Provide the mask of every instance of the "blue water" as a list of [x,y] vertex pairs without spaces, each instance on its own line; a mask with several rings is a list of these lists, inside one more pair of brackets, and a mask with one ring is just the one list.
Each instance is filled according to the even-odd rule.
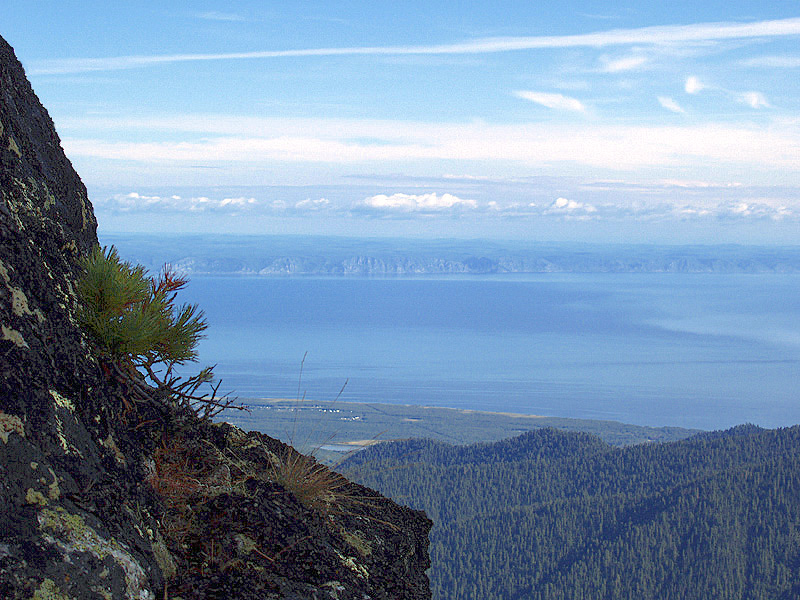
[[[671,425],[712,429],[748,422],[770,427],[800,423],[800,275],[598,274],[459,277],[393,279],[196,277],[182,299],[202,304],[211,326],[200,348],[201,362],[216,365],[225,390],[242,397],[273,397],[333,400],[347,380],[342,400],[429,405],[579,418],[608,419],[644,425]],[[300,383],[301,361],[307,352]]]

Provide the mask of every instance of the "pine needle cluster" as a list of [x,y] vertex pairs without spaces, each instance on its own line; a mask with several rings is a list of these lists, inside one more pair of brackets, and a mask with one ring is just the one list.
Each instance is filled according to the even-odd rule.
[[102,349],[117,358],[129,358],[136,366],[153,365],[160,362],[180,364],[197,359],[196,347],[207,327],[203,312],[194,304],[175,305],[176,293],[187,285],[188,280],[167,268],[156,278],[148,277],[144,267],[121,261],[114,246],[104,249],[97,246],[84,261],[85,275],[78,283],[77,292],[83,303],[79,316],[81,324],[91,332]]
[[84,275],[77,284],[77,293],[80,301],[79,322],[91,334],[100,350],[114,367],[117,376],[131,380],[140,380],[165,393],[179,404],[190,407],[202,417],[210,417],[232,406],[232,401],[215,399],[218,386],[212,388],[212,395],[197,395],[198,387],[213,381],[213,367],[206,367],[193,377],[183,378],[175,374],[174,367],[197,360],[196,348],[208,326],[205,316],[196,304],[176,304],[177,292],[185,287],[189,280],[167,267],[156,277],[150,277],[144,267],[121,260],[115,247],[102,248],[97,245],[83,261]]

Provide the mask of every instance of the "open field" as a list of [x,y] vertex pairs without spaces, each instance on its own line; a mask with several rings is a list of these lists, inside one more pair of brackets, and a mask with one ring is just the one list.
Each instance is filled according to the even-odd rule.
[[621,446],[649,442],[662,442],[686,438],[700,430],[671,427],[644,427],[612,421],[586,420],[544,416],[408,405],[276,399],[241,399],[241,403],[249,407],[250,413],[231,411],[224,416],[225,420],[246,430],[256,430],[290,443],[303,452],[312,452],[323,462],[334,463],[352,452],[374,443],[412,438],[431,438],[455,444],[465,444],[494,441],[514,436],[527,431],[545,427],[593,433],[613,445]]

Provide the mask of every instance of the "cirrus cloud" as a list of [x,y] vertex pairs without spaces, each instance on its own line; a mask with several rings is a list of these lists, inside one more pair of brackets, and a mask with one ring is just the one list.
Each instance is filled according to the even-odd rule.
[[[139,68],[164,64],[204,61],[267,59],[310,57],[375,55],[379,56],[477,54],[556,48],[603,47],[633,45],[660,45],[718,41],[736,39],[783,37],[800,35],[800,18],[778,19],[745,23],[724,22],[669,26],[653,26],[631,29],[619,29],[576,35],[482,38],[458,43],[422,46],[377,46],[310,48],[245,52],[211,53],[193,53],[162,55],[138,55],[96,58],[73,58],[36,61],[31,73],[35,75],[83,73],[95,71]],[[205,13],[213,15],[232,16],[221,13]]]
[[659,103],[662,107],[672,112],[679,113],[685,113],[685,111],[673,98],[660,96],[658,98]]
[[529,91],[515,91],[514,95],[519,98],[527,100],[552,109],[579,112],[586,112],[585,106],[577,99],[556,93],[552,93]]
[[738,98],[740,102],[746,104],[754,109],[767,108],[772,108],[766,97],[762,93],[755,91],[751,91],[740,94]]
[[644,56],[629,56],[613,59],[606,57],[601,57],[601,61],[603,65],[600,72],[609,73],[616,73],[625,72],[638,69],[648,63],[649,59]]

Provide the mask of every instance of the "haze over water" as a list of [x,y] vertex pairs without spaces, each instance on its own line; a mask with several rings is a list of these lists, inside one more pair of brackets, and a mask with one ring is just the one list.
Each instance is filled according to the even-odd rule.
[[[194,277],[184,299],[201,303],[212,327],[200,348],[202,363],[216,364],[224,388],[242,397],[296,397],[300,393],[311,399],[333,400],[347,380],[342,400],[414,404],[580,418],[607,419],[645,425],[670,425],[714,429],[749,422],[773,428],[800,422],[797,382],[800,360],[800,275],[658,274],[545,274],[464,277],[388,278],[334,278]],[[301,361],[307,351],[301,382],[298,389]]]

